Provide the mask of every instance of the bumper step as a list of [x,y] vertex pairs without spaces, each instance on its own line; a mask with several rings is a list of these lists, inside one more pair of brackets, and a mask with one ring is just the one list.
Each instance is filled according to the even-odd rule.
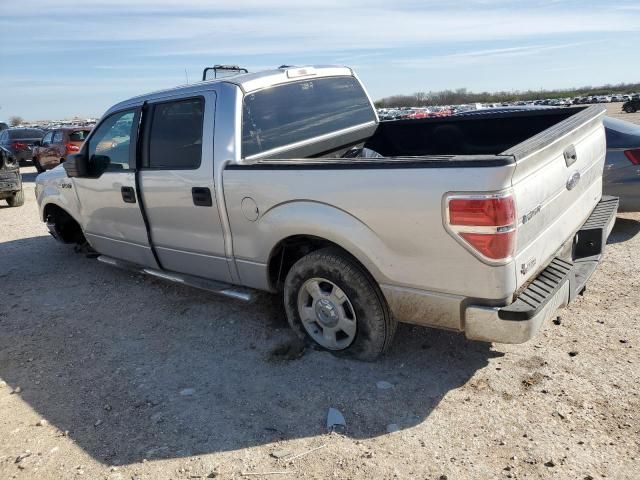
[[498,317],[503,320],[518,321],[530,320],[537,315],[558,292],[565,282],[569,281],[569,296],[567,303],[571,301],[584,290],[587,281],[596,268],[602,256],[607,239],[614,225],[619,202],[617,197],[604,197],[596,206],[589,217],[576,234],[573,251],[573,261],[556,258],[520,293],[513,303],[498,310]]
[[573,268],[573,263],[556,258],[543,270],[516,299],[513,303],[506,307],[499,309],[498,314],[499,318],[505,320],[528,320],[534,317],[557,292],[570,276]]

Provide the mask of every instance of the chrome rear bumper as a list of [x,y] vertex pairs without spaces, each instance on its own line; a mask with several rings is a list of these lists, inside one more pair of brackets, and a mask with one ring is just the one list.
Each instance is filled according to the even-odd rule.
[[472,305],[465,309],[465,334],[470,339],[493,342],[518,344],[530,340],[538,331],[543,323],[555,314],[558,308],[564,307],[585,289],[585,285],[601,259],[607,239],[614,225],[618,206],[618,199],[614,197],[603,197],[576,235],[572,261],[555,258],[519,295],[511,305],[500,307],[491,307]]

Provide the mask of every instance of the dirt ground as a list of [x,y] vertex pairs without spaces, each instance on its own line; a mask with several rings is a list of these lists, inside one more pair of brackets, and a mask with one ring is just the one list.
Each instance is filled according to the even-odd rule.
[[[277,302],[268,297],[250,306],[186,288],[113,269],[55,242],[38,219],[33,190],[34,168],[25,168],[26,204],[21,208],[0,208],[0,479],[149,479],[238,478],[479,479],[524,478],[591,479],[638,479],[640,461],[640,214],[619,215],[603,262],[588,284],[587,291],[528,344],[513,346],[468,342],[463,335],[401,325],[391,353],[376,363],[349,362],[315,350],[283,359],[272,352],[292,339]],[[328,408],[337,408],[347,421],[345,431],[325,433]],[[640,114],[621,116],[640,122]]]

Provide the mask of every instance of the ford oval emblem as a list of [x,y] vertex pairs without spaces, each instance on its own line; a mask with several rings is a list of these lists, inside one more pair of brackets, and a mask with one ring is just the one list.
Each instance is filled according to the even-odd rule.
[[569,178],[566,183],[566,186],[567,190],[571,190],[576,187],[579,182],[581,177],[580,173],[576,171]]

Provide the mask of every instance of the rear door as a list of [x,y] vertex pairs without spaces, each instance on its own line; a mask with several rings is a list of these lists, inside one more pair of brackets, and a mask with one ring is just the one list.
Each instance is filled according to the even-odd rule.
[[64,130],[56,130],[53,135],[53,136],[50,148],[48,149],[47,160],[51,164],[55,165],[59,164],[65,153],[64,138]]
[[52,131],[46,133],[41,141],[41,145],[38,147],[36,147],[36,152],[40,165],[44,167],[48,165],[49,161],[51,144],[54,132]]
[[135,181],[136,147],[137,132],[139,121],[139,109],[133,108],[113,113],[102,120],[86,143],[84,148],[88,155],[91,177],[73,178],[72,182],[79,198],[81,222],[86,238],[97,251],[106,255],[145,266],[158,268],[150,247],[147,230],[141,211]]
[[142,148],[142,164],[139,173],[144,207],[150,226],[151,239],[162,269],[228,282],[231,278],[224,250],[224,241],[214,188],[213,138],[215,105],[216,97],[214,92],[209,92],[196,96],[178,97],[148,103],[143,121],[145,133]]

